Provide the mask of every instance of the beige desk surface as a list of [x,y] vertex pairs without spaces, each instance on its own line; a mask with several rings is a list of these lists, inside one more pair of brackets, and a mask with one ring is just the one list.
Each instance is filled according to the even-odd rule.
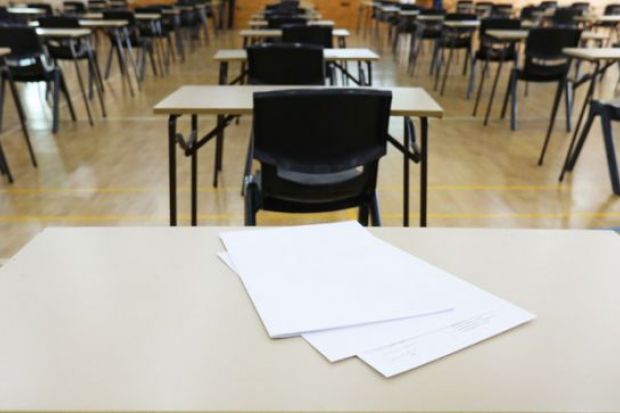
[[[161,18],[161,14],[157,13],[135,13],[135,18],[138,20],[156,20]],[[88,20],[98,20],[103,19],[103,13],[91,12],[82,15],[81,18]]]
[[[283,31],[279,29],[245,29],[239,31],[240,37],[254,37],[258,38],[281,37]],[[334,37],[346,37],[350,36],[349,30],[345,29],[333,29],[332,33]]]
[[418,16],[420,13],[420,11],[418,10],[401,10],[398,12],[399,16],[408,17]]
[[566,48],[562,51],[567,55],[575,58],[592,61],[599,60],[620,60],[620,48]]
[[[335,22],[332,20],[311,20],[313,21],[309,21],[306,23],[310,26],[316,25],[321,26],[334,26]],[[249,26],[252,27],[268,27],[268,21],[262,20],[253,20],[249,22]]]
[[47,13],[48,12],[44,9],[39,8],[21,7],[10,7],[6,9],[10,13],[16,14],[31,15],[42,15]]
[[[323,49],[324,56],[325,60],[330,61],[346,60],[353,61],[375,61],[379,59],[379,55],[369,49],[361,49],[338,48],[334,49]],[[213,58],[216,61],[226,61],[230,62],[247,60],[247,53],[245,49],[219,49],[216,53]]]
[[66,38],[77,38],[89,36],[91,33],[90,29],[84,28],[37,28],[36,31],[39,36],[53,38],[51,37]]
[[602,22],[615,23],[620,23],[620,15],[587,15],[585,16],[579,16],[575,17],[575,20],[580,21]]
[[[500,40],[512,41],[516,41],[525,40],[528,35],[528,30],[517,30],[495,29],[490,30],[486,30],[486,34],[492,37],[496,38]],[[581,35],[581,40],[602,40],[608,38],[607,34],[588,31],[584,31]]]
[[[302,15],[308,19],[321,19],[322,15],[320,13],[316,12],[310,12]],[[252,15],[251,14],[251,19],[256,20],[264,20],[264,16],[265,17],[264,13],[256,13]]]
[[123,227],[117,228],[61,228],[45,230],[0,269],[0,411],[18,411],[283,412],[620,412],[620,360],[619,237],[608,231],[432,229],[373,228],[375,235],[539,315],[535,321],[443,359],[387,380],[355,358],[332,365],[301,339],[269,340],[239,279],[216,258],[215,253],[223,250],[215,228]]
[[464,20],[462,21],[445,21],[444,20],[443,25],[450,28],[460,29],[461,28],[476,28],[480,26],[480,21],[476,20],[470,20],[468,21]]
[[424,21],[440,21],[444,20],[444,16],[442,15],[419,15],[417,18],[417,20]]
[[85,19],[87,20],[79,20],[80,25],[86,28],[108,28],[123,27],[128,25],[128,20],[110,20],[106,19],[96,20],[91,20]]
[[9,48],[4,47],[0,47],[0,57],[8,55],[11,53],[11,49]]
[[[318,86],[314,87],[306,86],[239,86],[217,85],[213,86],[193,85],[189,85],[181,87],[158,103],[154,108],[154,114],[176,114],[252,114],[253,108],[253,96],[255,92],[280,90],[301,89],[332,88],[328,86]],[[441,118],[443,114],[443,110],[424,89],[417,87],[392,87],[388,88],[372,88],[392,91],[392,96],[391,116],[423,116]]]

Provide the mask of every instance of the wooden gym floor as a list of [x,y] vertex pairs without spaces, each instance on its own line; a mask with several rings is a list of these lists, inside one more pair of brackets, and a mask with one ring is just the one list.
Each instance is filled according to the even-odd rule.
[[[149,70],[141,92],[132,98],[122,86],[115,66],[106,91],[108,118],[103,118],[94,100],[95,127],[89,126],[78,89],[72,64],[63,66],[78,113],[78,123],[71,122],[66,107],[61,109],[61,129],[57,135],[51,135],[51,111],[42,101],[43,86],[31,85],[21,87],[33,143],[40,165],[36,169],[31,166],[10,98],[5,103],[4,130],[0,136],[15,179],[12,185],[0,178],[0,257],[9,257],[45,226],[140,225],[168,225],[167,137],[166,117],[152,115],[152,106],[182,84],[216,84],[218,66],[210,59],[218,48],[241,47],[235,31],[221,35],[191,53],[186,62],[173,64],[169,76],[155,78]],[[498,120],[500,103],[496,103],[491,121],[483,128],[481,115],[471,117],[473,101],[464,99],[466,78],[460,74],[462,55],[453,67],[444,96],[432,93],[445,110],[445,119],[430,121],[429,226],[560,228],[604,228],[620,225],[620,198],[611,194],[599,124],[595,125],[575,171],[560,185],[557,179],[570,136],[564,129],[564,111],[560,112],[544,166],[537,166],[537,160],[547,124],[555,86],[530,84],[529,97],[519,96],[519,130],[511,133],[507,120]],[[223,171],[219,188],[212,188],[213,144],[199,152],[199,225],[243,225],[243,201],[239,193],[244,159],[251,119],[246,117],[227,129]],[[431,91],[433,84],[428,72],[430,49],[422,56],[415,78],[407,75],[405,64],[392,56],[388,46],[354,35],[349,41],[349,47],[370,45],[383,56],[374,67],[374,85],[422,86]],[[381,162],[379,185],[381,212],[384,225],[400,226],[402,219],[402,158],[393,148]],[[259,213],[259,225],[281,225],[356,218],[356,211],[350,210],[332,214],[300,215]],[[188,160],[179,155],[180,221],[185,226],[189,220]],[[614,67],[606,76],[597,93],[608,98],[613,96],[619,72]],[[412,221],[416,224],[418,169],[413,166]],[[393,118],[390,131],[397,137],[402,137],[402,118]],[[508,74],[506,68],[498,89],[497,102],[501,102]],[[585,90],[583,86],[576,95],[575,114],[580,107]],[[213,126],[215,119],[204,117],[198,123],[206,129]],[[485,88],[484,105],[490,89],[490,78]]]

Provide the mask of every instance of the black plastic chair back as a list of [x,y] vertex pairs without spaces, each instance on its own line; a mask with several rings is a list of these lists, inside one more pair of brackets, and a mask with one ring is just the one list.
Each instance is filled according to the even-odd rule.
[[590,7],[590,3],[588,2],[575,2],[570,5],[570,8],[576,9],[581,11],[582,13],[588,11]]
[[386,147],[392,92],[363,89],[323,89],[321,90],[295,90],[255,93],[253,110],[254,158],[265,164],[280,169],[302,173],[328,174],[348,170],[375,162],[386,153]]
[[535,14],[540,11],[542,11],[542,9],[536,6],[527,6],[523,8],[522,7],[520,14],[520,19],[525,20],[534,20],[538,17]]
[[456,12],[459,13],[466,13],[470,12],[474,10],[474,6],[473,1],[469,0],[458,0],[457,3],[456,8]]
[[473,21],[478,20],[478,16],[476,14],[468,13],[450,13],[445,15],[445,21]]
[[21,58],[38,57],[45,53],[44,51],[40,37],[36,34],[35,28],[25,27],[4,27],[0,26],[0,47],[7,47],[11,49],[10,58],[20,59]]
[[479,30],[480,38],[485,38],[487,30],[519,30],[521,27],[521,21],[518,19],[505,18],[493,17],[481,19]]
[[39,26],[43,28],[80,28],[79,19],[75,17],[65,16],[46,16],[38,19]]
[[325,69],[323,47],[312,45],[290,44],[281,44],[264,44],[252,45],[247,48],[248,64],[248,81],[252,84],[295,85],[325,85]]
[[267,18],[268,24],[268,28],[273,29],[279,29],[283,27],[281,26],[288,25],[303,25],[307,24],[307,19],[303,17],[287,16],[272,16]]
[[542,1],[540,4],[539,8],[543,10],[554,9],[558,7],[558,1],[553,0],[551,1]]
[[124,20],[128,21],[128,26],[135,26],[136,20],[135,15],[133,11],[127,10],[108,9],[103,11],[103,19],[110,20]]
[[315,45],[327,48],[333,48],[333,31],[331,26],[309,25],[286,25],[282,27],[282,42],[287,43],[297,43]]
[[569,68],[568,60],[562,51],[565,48],[574,47],[578,46],[582,30],[569,28],[538,28],[530,30],[526,41],[525,52],[525,62],[523,71],[527,74],[552,77],[565,75]]
[[620,4],[616,3],[614,4],[609,4],[605,7],[604,11],[604,15],[620,15]]
[[491,10],[491,16],[500,17],[509,17],[512,15],[513,11],[513,6],[510,4],[497,4],[499,5],[494,5]]
[[552,18],[552,22],[554,26],[559,27],[576,27],[577,23],[574,18],[582,14],[581,10],[569,7],[564,7],[562,8],[557,8],[554,13]]
[[420,15],[428,16],[435,15],[440,15],[442,16],[446,15],[446,11],[442,9],[430,9],[426,8],[428,9],[421,9],[420,11]]
[[63,4],[63,11],[67,13],[72,13],[81,14],[86,12],[86,6],[83,2],[79,1],[64,1]]

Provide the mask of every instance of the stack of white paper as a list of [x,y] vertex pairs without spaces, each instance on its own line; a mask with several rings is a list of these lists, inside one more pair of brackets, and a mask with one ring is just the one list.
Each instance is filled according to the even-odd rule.
[[220,236],[228,252],[219,254],[220,258],[239,275],[269,335],[274,338],[301,336],[332,362],[357,356],[387,377],[395,375],[455,352],[533,319],[533,315],[383,241],[373,236],[356,222],[339,223],[271,229],[224,232]]

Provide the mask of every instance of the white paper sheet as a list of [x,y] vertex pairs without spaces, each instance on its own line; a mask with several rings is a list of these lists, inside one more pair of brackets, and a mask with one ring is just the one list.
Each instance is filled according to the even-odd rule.
[[451,309],[450,298],[446,296],[436,277],[425,272],[420,260],[374,237],[356,222],[339,223],[271,229],[224,232],[220,236],[241,279],[269,335],[274,338],[296,336],[302,333],[411,317],[434,313]]
[[490,338],[531,320],[534,316],[516,307],[503,305],[483,312],[471,314],[467,317],[459,321],[429,333],[391,344],[361,353],[357,356],[386,377],[391,377],[431,362]]
[[[433,330],[459,322],[469,317],[473,314],[479,314],[490,310],[521,311],[518,307],[463,280],[423,260],[419,260],[419,268],[427,274],[432,275],[441,285],[444,296],[448,298],[453,307],[452,311],[439,314],[354,327],[337,329],[303,334],[303,337],[330,361],[335,361],[354,356],[372,349],[421,335]],[[530,316],[528,312],[522,312]]]

